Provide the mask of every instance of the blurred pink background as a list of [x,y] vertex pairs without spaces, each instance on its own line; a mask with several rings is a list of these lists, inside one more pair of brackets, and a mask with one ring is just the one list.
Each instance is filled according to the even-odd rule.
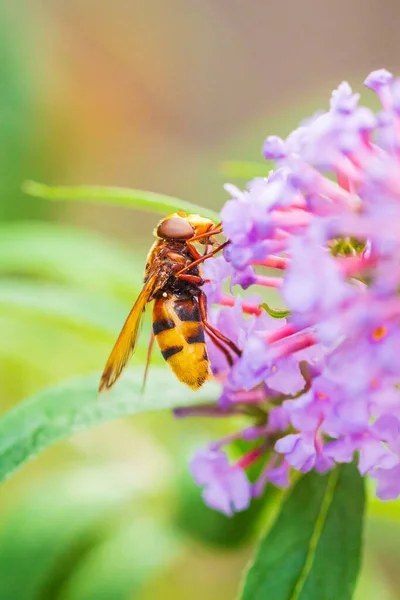
[[[344,79],[358,85],[370,70],[383,66],[398,71],[398,26],[400,22],[400,4],[393,0],[385,1],[385,10],[379,0],[339,0],[329,3],[246,0],[144,0],[105,2],[21,0],[7,5],[6,14],[14,35],[20,36],[19,53],[33,97],[35,134],[46,144],[53,169],[47,172],[48,183],[91,183],[128,186],[159,191],[198,202],[220,206],[226,196],[220,187],[224,178],[218,171],[221,161],[234,158],[260,160],[259,152],[264,137],[277,129],[284,134],[311,109],[327,103],[331,89]],[[118,237],[131,239],[134,225],[122,212],[59,205],[54,211],[58,214],[103,229]],[[285,114],[296,114],[293,123],[286,123]]]

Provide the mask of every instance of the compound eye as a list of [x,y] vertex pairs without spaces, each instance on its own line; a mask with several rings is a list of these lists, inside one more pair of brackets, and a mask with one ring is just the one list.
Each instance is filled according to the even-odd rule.
[[168,239],[185,240],[189,239],[194,236],[194,231],[192,227],[187,220],[181,217],[177,216],[172,217],[168,218],[161,222],[157,229],[157,236],[164,239]]

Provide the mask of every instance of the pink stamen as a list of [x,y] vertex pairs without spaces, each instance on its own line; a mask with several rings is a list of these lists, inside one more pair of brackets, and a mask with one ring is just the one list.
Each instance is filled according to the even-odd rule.
[[240,459],[236,462],[236,466],[242,469],[244,469],[250,466],[256,462],[265,452],[264,445],[254,449],[245,455]]
[[374,154],[374,145],[371,140],[371,136],[369,131],[363,131],[365,132],[361,132],[361,137],[363,144],[364,151],[368,153],[369,154]]
[[266,287],[275,288],[280,288],[283,284],[283,278],[277,277],[272,277],[257,275],[254,284],[259,285]]
[[307,211],[307,207],[306,202],[304,196],[299,195],[297,200],[293,201],[290,205],[278,207],[272,212],[287,213],[292,213],[298,211],[303,211],[301,212]]
[[353,158],[351,161],[349,157],[341,156],[337,162],[336,168],[343,176],[348,178],[351,183],[356,184],[361,184],[363,180],[363,176],[361,172],[360,168],[357,164],[357,161]]
[[311,216],[308,212],[304,210],[295,209],[287,212],[281,211],[275,211],[271,212],[270,216],[272,221],[276,227],[292,228],[303,227],[307,225],[311,222]]
[[291,207],[293,208],[302,209],[306,209],[306,201],[304,197],[305,196],[300,195],[291,203]]
[[[351,193],[343,187],[335,182],[324,177],[319,174],[318,183],[318,192],[325,196],[338,205],[352,210],[356,210],[360,206],[361,202],[357,195]],[[347,180],[350,186],[350,179],[349,174],[344,172],[338,168],[337,172],[339,177],[343,180]]]
[[322,456],[323,452],[324,445],[320,435],[318,431],[315,434],[314,443],[314,447],[317,455],[320,457]]
[[359,273],[365,269],[372,267],[376,262],[373,257],[367,258],[362,255],[360,256],[341,257],[337,259],[342,273],[346,277],[350,277]]
[[[352,208],[355,202],[355,196],[335,182],[327,178],[314,168],[305,163],[301,167],[310,182],[305,187],[304,193],[309,193],[321,195],[326,197],[333,203],[346,208]],[[343,165],[340,160],[335,167],[336,173],[340,173],[340,176],[352,182],[353,177],[357,172],[355,168],[348,159],[343,159],[346,161]],[[347,166],[350,165],[351,169]]]
[[[256,305],[242,301],[241,305],[242,311],[247,314],[253,315],[253,314],[258,316],[265,312]],[[236,299],[233,297],[225,295],[222,295],[218,303],[222,306],[234,307],[236,303]]]
[[339,186],[343,189],[348,192],[350,192],[350,183],[348,177],[347,177],[342,173],[339,172],[337,175],[337,178]]
[[[284,246],[283,244],[287,239],[291,237],[291,234],[287,231],[276,226],[275,235],[275,239],[276,241],[280,241],[282,245],[282,252],[286,247],[286,243]],[[275,253],[278,250],[274,249]]]
[[284,340],[278,349],[276,357],[279,358],[293,354],[299,351],[312,346],[316,344],[317,340],[314,334],[309,332],[305,332],[298,335],[288,339]]
[[294,334],[298,332],[297,328],[291,324],[286,324],[281,327],[273,332],[269,332],[265,335],[265,339],[268,344],[271,344]]
[[289,265],[290,261],[286,258],[274,255],[269,255],[265,260],[261,261],[253,261],[252,264],[256,266],[262,266],[272,268],[285,270]]

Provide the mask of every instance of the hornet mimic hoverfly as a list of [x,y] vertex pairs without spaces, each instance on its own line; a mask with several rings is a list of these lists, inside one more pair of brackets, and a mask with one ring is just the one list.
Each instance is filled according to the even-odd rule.
[[[155,337],[164,358],[178,379],[194,390],[200,388],[211,375],[210,365],[205,340],[204,331],[208,334],[213,343],[224,353],[229,364],[233,363],[230,349],[240,357],[241,352],[236,345],[208,322],[206,297],[201,287],[205,282],[201,275],[199,264],[224,248],[230,242],[218,243],[213,236],[222,232],[222,228],[209,220],[196,215],[180,212],[167,216],[161,221],[153,232],[157,239],[150,250],[147,258],[144,276],[144,286],[128,316],[106,364],[100,382],[99,391],[109,388],[115,383],[135,349],[138,335],[140,322],[148,302],[153,301],[153,332],[151,337],[145,374],[147,370],[153,343]],[[205,246],[204,254],[200,253],[195,246],[196,242]]]

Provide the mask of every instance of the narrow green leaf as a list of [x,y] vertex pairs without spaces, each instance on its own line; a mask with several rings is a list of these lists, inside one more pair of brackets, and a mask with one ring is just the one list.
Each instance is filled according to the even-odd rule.
[[290,315],[290,311],[288,310],[283,310],[275,309],[271,308],[266,302],[262,304],[261,304],[259,308],[261,308],[265,310],[271,317],[279,319],[280,318],[286,318]]
[[32,196],[49,200],[85,201],[130,207],[158,213],[165,215],[169,213],[182,210],[188,213],[194,213],[209,218],[215,222],[219,222],[220,218],[217,212],[211,209],[193,204],[189,202],[157,193],[120,187],[94,186],[48,186],[44,184],[32,181],[26,181],[22,187],[23,191]]
[[[67,324],[89,329],[111,336],[118,334],[130,309],[129,305],[117,300],[67,287],[51,284],[18,281],[11,279],[1,279],[0,284],[0,311],[5,308],[9,311],[21,310],[27,313],[53,319]],[[132,303],[136,299],[132,293]]]
[[221,168],[222,173],[227,177],[238,179],[250,180],[259,177],[267,177],[273,166],[272,162],[270,161],[266,163],[260,163],[248,161],[226,161],[222,163]]
[[19,404],[0,419],[0,481],[5,479],[28,460],[52,444],[65,439],[75,433],[116,418],[141,412],[170,409],[178,405],[187,405],[215,400],[218,386],[209,381],[200,392],[193,392],[175,378],[168,368],[152,366],[144,394],[141,394],[143,375],[143,367],[137,367],[127,371],[113,389],[100,395],[97,391],[100,374],[78,378],[40,392]]
[[132,291],[138,291],[141,287],[146,254],[141,250],[130,251],[103,236],[89,230],[48,222],[30,221],[28,222],[10,222],[0,225],[0,275],[20,275],[25,277],[46,279],[69,285],[77,285],[79,289],[92,290],[110,295],[117,295],[132,299]]
[[324,476],[313,473],[304,476],[295,486],[285,501],[279,514],[269,533],[262,541],[254,561],[248,572],[240,600],[351,600],[361,562],[361,548],[364,505],[364,489],[363,482],[355,466],[351,464],[341,466]]

